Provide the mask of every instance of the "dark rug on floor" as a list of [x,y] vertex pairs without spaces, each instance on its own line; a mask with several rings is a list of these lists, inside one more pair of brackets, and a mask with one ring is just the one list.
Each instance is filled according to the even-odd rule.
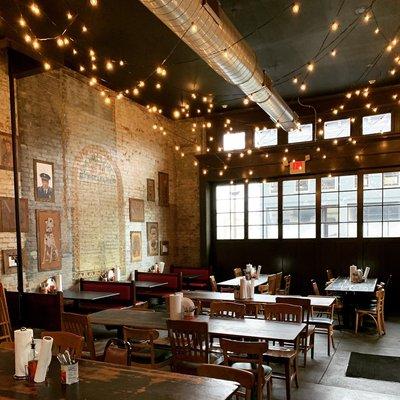
[[400,357],[376,355],[353,352],[351,354],[346,372],[346,376],[387,381],[400,382]]

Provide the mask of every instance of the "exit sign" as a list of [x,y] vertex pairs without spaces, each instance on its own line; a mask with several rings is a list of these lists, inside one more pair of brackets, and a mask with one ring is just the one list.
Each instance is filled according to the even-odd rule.
[[290,163],[290,174],[301,174],[306,172],[305,165],[305,161],[293,161],[291,162]]

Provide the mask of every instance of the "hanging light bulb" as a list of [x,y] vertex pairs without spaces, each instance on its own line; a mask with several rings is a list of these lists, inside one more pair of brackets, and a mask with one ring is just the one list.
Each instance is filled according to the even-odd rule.
[[298,83],[298,78],[296,77],[295,76],[292,80],[293,83],[296,84]]
[[302,83],[300,87],[301,92],[302,91],[304,91],[308,88],[307,87],[305,83]]
[[91,6],[96,7],[98,5],[98,1],[96,0],[90,0],[90,2]]
[[309,72],[313,72],[314,70],[314,63],[310,62],[309,64],[308,62],[307,69]]
[[293,4],[292,9],[293,14],[298,14],[300,9],[300,5],[299,2],[297,2]]
[[51,68],[51,67],[50,63],[46,62],[44,62],[43,66],[46,71],[50,70]]
[[19,25],[22,27],[26,27],[26,20],[25,22],[24,18],[21,17],[18,21]]
[[106,69],[110,71],[113,70],[114,67],[112,62],[111,61],[107,61],[106,64]]
[[338,21],[334,21],[331,25],[331,30],[333,31],[337,31],[337,30],[339,26],[339,25]]
[[174,110],[173,113],[173,117],[176,119],[180,118],[181,114],[179,110]]
[[331,52],[331,56],[334,57],[336,56],[337,52],[336,48],[335,50],[334,48]]
[[32,13],[37,16],[40,16],[41,12],[40,9],[36,3],[31,3],[31,5],[29,7]]
[[72,20],[73,16],[71,12],[68,11],[66,15],[67,15],[67,19],[70,20]]

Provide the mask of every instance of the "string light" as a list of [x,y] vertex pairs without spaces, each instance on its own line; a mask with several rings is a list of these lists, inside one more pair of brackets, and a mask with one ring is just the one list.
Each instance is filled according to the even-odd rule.
[[331,56],[334,57],[336,56],[337,52],[336,48],[335,50],[334,48],[331,52]]
[[87,28],[84,24],[82,27],[82,32],[85,33],[89,30]]
[[106,64],[106,69],[110,71],[114,69],[113,63],[111,61],[107,61]]
[[71,12],[68,11],[66,15],[67,15],[67,18],[68,20],[72,20],[73,16],[71,13]]
[[22,27],[26,27],[26,20],[25,22],[24,18],[21,17],[18,21],[19,25]]
[[46,71],[50,70],[51,68],[51,66],[49,62],[44,62],[43,66]]
[[246,105],[248,105],[250,101],[248,100],[250,99],[246,98],[243,100],[243,104]]
[[302,91],[304,91],[308,88],[307,87],[305,83],[302,83],[300,87],[301,92]]
[[300,4],[297,2],[293,4],[292,9],[293,14],[298,14],[300,10]]
[[314,63],[310,62],[309,64],[308,62],[307,69],[309,72],[313,72],[314,70]]
[[106,105],[110,105],[111,103],[111,98],[110,97],[106,97],[104,101]]
[[368,12],[364,17],[364,22],[367,23],[369,22],[371,18],[371,14]]
[[39,16],[41,15],[41,13],[40,9],[36,3],[31,3],[31,5],[29,7],[31,11],[34,15]]
[[32,39],[30,35],[29,34],[25,34],[24,36],[24,40],[28,43],[31,43]]
[[298,83],[298,78],[296,77],[295,76],[292,80],[293,83],[296,84]]
[[90,2],[91,6],[96,7],[98,5],[98,1],[96,0],[90,0]]
[[179,110],[174,110],[173,113],[173,117],[176,119],[180,118],[181,114]]
[[333,31],[337,31],[338,27],[339,27],[339,23],[336,21],[334,21],[331,26],[331,30]]

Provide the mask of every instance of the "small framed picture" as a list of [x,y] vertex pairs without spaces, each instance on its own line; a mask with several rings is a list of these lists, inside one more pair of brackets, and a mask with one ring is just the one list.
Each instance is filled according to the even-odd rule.
[[141,199],[129,198],[129,211],[130,221],[133,222],[144,222],[144,200]]
[[7,274],[12,274],[17,272],[17,250],[15,249],[8,249],[6,250],[2,250],[3,266],[4,270],[4,274],[9,275]]
[[169,173],[159,172],[158,175],[158,183],[159,201],[159,205],[162,206],[168,206],[169,204]]
[[55,202],[54,191],[54,163],[50,162],[42,161],[38,160],[34,160],[34,180],[35,200],[42,202]]
[[141,261],[142,259],[142,235],[141,231],[133,231],[129,234],[131,234],[131,261],[134,262]]
[[160,244],[160,255],[165,256],[165,255],[169,255],[169,241],[161,241]]
[[11,170],[13,170],[13,163],[12,142],[12,137],[11,135],[6,133],[0,132],[0,169]]
[[155,180],[153,179],[147,179],[147,201],[155,202]]
[[159,253],[159,248],[158,250],[159,242],[158,223],[156,222],[148,222],[146,223],[147,233],[147,252],[148,256],[157,256]]

